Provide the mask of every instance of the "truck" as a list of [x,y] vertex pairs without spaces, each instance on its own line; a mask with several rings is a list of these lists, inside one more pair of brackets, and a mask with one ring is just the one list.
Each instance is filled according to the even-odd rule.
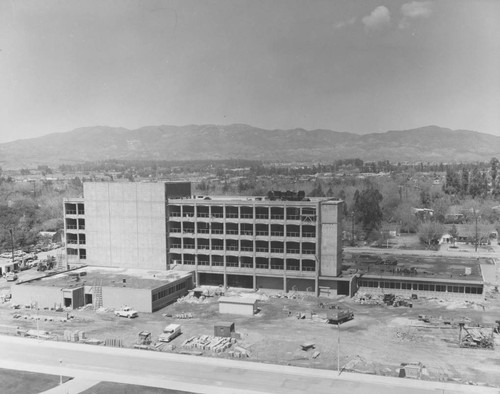
[[163,333],[159,336],[158,340],[161,342],[169,342],[178,336],[182,333],[181,329],[181,325],[177,324],[170,324],[163,329]]
[[340,324],[353,319],[354,317],[354,313],[350,310],[337,309],[327,314],[328,323],[331,324]]
[[114,312],[116,316],[121,317],[133,318],[138,317],[138,312],[127,306],[124,306],[126,307],[123,307],[119,310],[117,310]]

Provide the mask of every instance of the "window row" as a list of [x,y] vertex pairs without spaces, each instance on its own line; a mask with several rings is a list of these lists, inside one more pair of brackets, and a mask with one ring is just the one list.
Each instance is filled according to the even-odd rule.
[[210,218],[223,218],[275,220],[297,220],[314,222],[316,219],[316,208],[312,207],[267,207],[257,206],[253,207],[245,206],[207,206],[199,205],[195,206],[173,205],[169,205],[169,217],[187,217]]
[[448,285],[444,285],[425,283],[419,283],[399,282],[387,281],[365,280],[359,280],[359,286],[363,287],[382,288],[391,289],[412,290],[427,291],[446,292],[453,293],[478,294],[482,294],[483,290],[482,286],[470,286]]
[[254,258],[246,256],[216,255],[207,255],[199,254],[197,255],[185,253],[186,254],[172,254],[172,264],[192,265],[218,267],[236,268],[263,269],[281,270],[310,272],[316,270],[316,264],[315,260],[307,259],[294,259],[266,258],[258,257]]
[[174,286],[172,286],[166,289],[156,293],[152,295],[152,300],[153,302],[166,297],[174,293],[186,288],[186,282],[182,282]]
[[197,239],[197,245],[194,239],[184,239],[171,237],[169,240],[169,245],[171,249],[187,249],[210,250],[240,251],[247,252],[276,253],[310,254],[312,255],[316,253],[316,245],[311,242],[292,242],[248,240],[236,240],[226,239],[225,241],[220,239]]
[[254,225],[245,223],[198,223],[182,222],[176,223],[170,222],[169,229],[169,233],[197,234],[228,235],[259,236],[299,237],[308,238],[312,238],[316,237],[316,227],[309,225],[289,225],[285,226],[280,224],[258,224]]

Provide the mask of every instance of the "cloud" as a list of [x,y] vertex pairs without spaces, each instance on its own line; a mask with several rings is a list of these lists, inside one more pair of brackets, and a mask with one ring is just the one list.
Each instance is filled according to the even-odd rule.
[[354,17],[346,21],[341,21],[334,25],[336,26],[333,26],[337,29],[340,29],[350,25],[353,25],[356,21],[356,17]]
[[401,7],[401,13],[403,16],[399,23],[399,28],[408,28],[411,20],[422,18],[427,18],[432,14],[433,10],[433,5],[431,1],[411,1],[413,2],[403,4]]
[[362,18],[362,23],[364,24],[367,31],[381,29],[390,25],[390,11],[384,6],[377,6],[371,13],[371,14],[366,16]]

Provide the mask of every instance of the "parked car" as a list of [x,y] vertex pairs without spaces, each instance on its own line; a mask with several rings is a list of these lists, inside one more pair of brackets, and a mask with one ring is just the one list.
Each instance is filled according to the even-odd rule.
[[169,342],[181,334],[181,325],[177,324],[170,324],[164,328],[163,333],[159,336],[158,340],[161,342]]
[[129,307],[123,307],[123,308],[114,312],[116,316],[122,317],[133,318],[138,317],[138,312],[134,310]]
[[15,273],[11,272],[8,272],[5,277],[6,277],[7,282],[8,281],[15,281],[19,278],[18,277]]

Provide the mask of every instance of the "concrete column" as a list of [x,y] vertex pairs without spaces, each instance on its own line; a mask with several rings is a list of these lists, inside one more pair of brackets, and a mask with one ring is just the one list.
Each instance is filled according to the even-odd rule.
[[284,293],[287,293],[287,281],[286,272],[285,270],[283,277],[283,289]]
[[315,294],[317,298],[319,295],[319,277],[317,274],[315,277]]
[[256,279],[256,275],[254,271],[253,278],[253,290],[255,291],[257,290]]
[[195,271],[195,287],[196,287],[200,286],[200,282],[199,273],[197,269]]
[[224,291],[227,291],[228,286],[227,285],[227,274],[225,270],[223,275],[224,281]]

